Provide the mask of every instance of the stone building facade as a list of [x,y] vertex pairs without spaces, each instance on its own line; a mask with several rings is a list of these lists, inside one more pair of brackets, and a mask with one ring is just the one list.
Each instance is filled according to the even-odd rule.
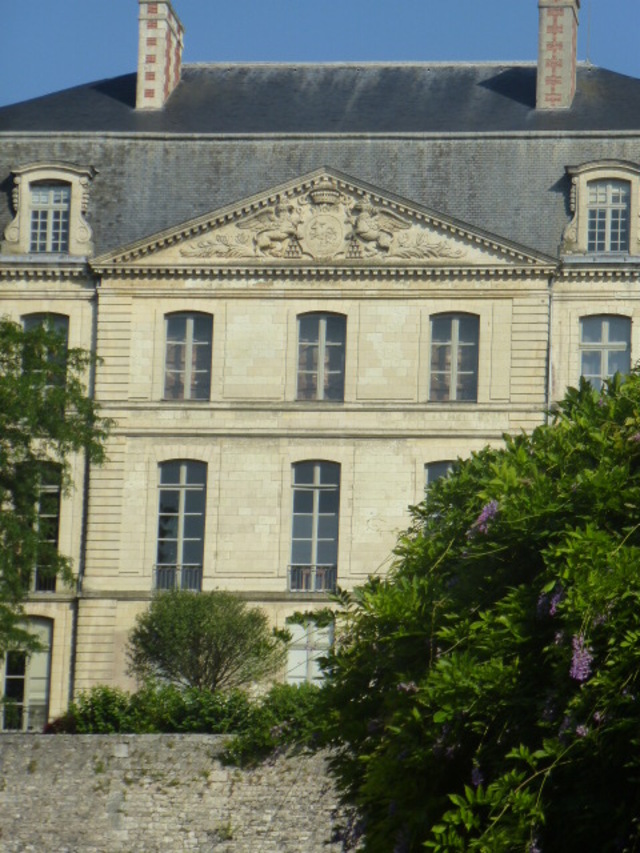
[[[104,467],[88,468],[82,458],[73,459],[74,491],[56,503],[54,483],[42,483],[49,513],[58,514],[58,546],[73,559],[78,581],[73,589],[36,583],[26,611],[50,649],[22,666],[8,657],[0,676],[25,706],[19,724],[30,729],[63,710],[72,694],[99,682],[129,687],[125,648],[131,625],[158,588],[229,589],[266,608],[279,627],[293,611],[323,605],[336,584],[348,588],[389,567],[394,544],[429,482],[455,459],[543,421],[545,409],[583,374],[597,386],[616,370],[628,371],[640,351],[638,294],[640,191],[640,81],[576,62],[575,40],[580,0],[540,0],[539,60],[536,64],[182,65],[183,24],[170,3],[141,0],[138,72],[0,109],[0,313],[21,322],[53,322],[67,331],[69,344],[95,350],[101,361],[87,385],[114,424]],[[295,681],[315,677],[314,655],[330,638],[298,630],[286,675]]]

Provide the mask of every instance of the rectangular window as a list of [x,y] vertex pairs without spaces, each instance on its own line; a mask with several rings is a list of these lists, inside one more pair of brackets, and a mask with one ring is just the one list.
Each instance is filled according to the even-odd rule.
[[479,332],[479,320],[477,316],[466,314],[442,314],[431,317],[431,352],[429,401],[438,401],[475,402],[477,398]]
[[287,682],[291,684],[299,684],[307,682],[318,683],[322,682],[322,672],[320,666],[319,659],[327,654],[333,643],[333,626],[321,627],[311,623],[304,625],[294,624],[287,626],[292,638],[288,650],[287,673]]
[[292,591],[302,591],[321,592],[335,589],[337,578],[338,537],[340,490],[340,467],[337,463],[308,461],[293,465],[293,502],[291,563],[289,573],[289,586]]
[[595,389],[600,390],[605,380],[611,378],[615,373],[628,374],[630,370],[630,354],[631,322],[629,318],[620,316],[598,315],[580,318],[581,376],[591,383]]
[[340,402],[344,400],[345,355],[346,335],[346,318],[341,315],[312,313],[303,315],[298,318],[298,355],[297,400],[319,400]]
[[[66,380],[66,372],[69,326],[69,319],[66,315],[42,312],[26,315],[22,318],[25,332],[33,331],[44,327],[47,331],[52,332],[57,336],[58,340],[53,348],[46,350],[46,362],[51,366],[47,373],[46,388],[64,387]],[[30,368],[25,357],[25,371]],[[38,362],[42,364],[42,358]]]
[[171,589],[178,588],[200,591],[202,584],[202,575],[204,540],[206,485],[207,467],[205,463],[186,461],[170,461],[159,465],[159,511],[155,589]]
[[164,397],[168,400],[209,400],[211,375],[213,318],[209,314],[193,313],[177,313],[166,316],[166,344]]
[[588,183],[588,232],[587,247],[589,252],[627,252],[629,248],[630,192],[630,185],[627,181],[599,180]]
[[32,184],[30,190],[31,226],[30,231],[30,251],[36,253],[48,252],[67,253],[69,248],[69,228],[71,189],[68,184]]

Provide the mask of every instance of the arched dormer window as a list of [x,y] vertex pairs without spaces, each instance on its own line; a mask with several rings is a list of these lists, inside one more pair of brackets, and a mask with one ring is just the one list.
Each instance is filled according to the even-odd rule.
[[87,209],[89,193],[89,183],[96,173],[93,168],[78,167],[72,164],[39,162],[30,164],[13,170],[14,177],[13,202],[15,217],[5,230],[2,250],[3,254],[61,254],[75,256],[89,256],[93,250],[91,229],[84,215]]
[[572,180],[571,201],[572,219],[564,232],[562,250],[564,255],[585,254],[594,254],[610,256],[640,254],[640,233],[638,228],[640,185],[640,166],[626,161],[605,160],[566,169]]

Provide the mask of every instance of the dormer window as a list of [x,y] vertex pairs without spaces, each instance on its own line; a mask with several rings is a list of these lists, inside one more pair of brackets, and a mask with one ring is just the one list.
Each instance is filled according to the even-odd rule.
[[564,232],[561,250],[563,255],[611,255],[615,261],[615,255],[640,255],[640,234],[638,226],[640,211],[640,166],[626,161],[603,160],[566,169],[573,180],[570,200],[573,217]]
[[609,180],[589,181],[588,188],[588,223],[587,252],[629,252],[630,190],[629,181]]
[[3,254],[18,255],[23,254],[89,256],[93,251],[91,228],[85,217],[88,205],[90,180],[95,176],[95,170],[66,163],[34,163],[13,170],[14,182],[12,197],[15,216],[5,231],[1,250]]
[[71,193],[71,189],[68,184],[40,183],[30,185],[30,207],[31,213],[30,252],[46,252],[67,253],[69,246],[69,228]]

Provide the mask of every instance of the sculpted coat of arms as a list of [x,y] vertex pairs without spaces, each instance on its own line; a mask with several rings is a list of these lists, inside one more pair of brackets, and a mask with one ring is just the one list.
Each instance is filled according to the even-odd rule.
[[367,259],[379,261],[458,259],[464,254],[462,249],[436,232],[364,194],[353,196],[341,190],[333,180],[326,178],[317,182],[312,189],[282,198],[266,207],[220,227],[182,247],[179,253],[186,258],[211,258],[231,260],[254,259],[285,259],[314,262]]

